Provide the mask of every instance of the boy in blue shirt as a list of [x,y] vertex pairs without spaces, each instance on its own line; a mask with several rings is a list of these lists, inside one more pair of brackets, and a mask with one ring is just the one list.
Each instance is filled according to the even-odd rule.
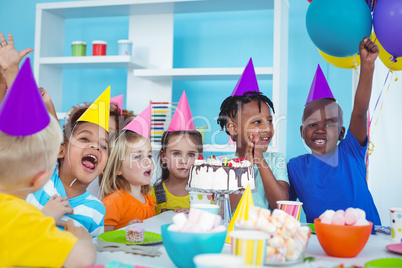
[[[302,155],[290,160],[288,164],[290,187],[289,195],[291,200],[301,199],[308,222],[312,222],[328,209],[336,210],[351,207],[363,209],[366,213],[366,218],[375,225],[381,225],[380,218],[367,184],[365,158],[368,143],[367,134],[367,112],[370,99],[375,60],[378,56],[379,50],[375,43],[368,38],[364,38],[359,47],[359,52],[361,60],[361,71],[349,127],[344,140],[345,131],[342,110],[336,102],[322,73],[321,69],[318,68],[304,111],[302,119],[303,124],[300,128],[302,138],[313,153]],[[320,75],[323,80],[319,86]]]
[[[255,206],[266,208],[271,207],[272,209],[276,208],[276,201],[283,200],[288,200],[288,191],[289,187],[288,176],[286,168],[286,159],[282,154],[274,152],[266,152],[274,134],[273,120],[270,109],[274,112],[273,104],[270,99],[260,93],[257,82],[251,58],[230,97],[226,98],[221,106],[218,123],[236,143],[236,156],[240,158],[244,157],[252,163],[256,165],[255,169],[255,184],[257,192],[252,194]],[[230,195],[231,207],[235,208],[240,199],[241,195]],[[229,155],[229,159],[234,157],[234,155]]]

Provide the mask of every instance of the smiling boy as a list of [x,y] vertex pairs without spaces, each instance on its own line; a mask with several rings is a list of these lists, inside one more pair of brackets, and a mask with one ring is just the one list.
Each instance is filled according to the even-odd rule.
[[[361,60],[361,71],[353,108],[349,129],[345,135],[342,110],[336,102],[320,68],[318,68],[302,118],[301,135],[307,146],[311,149],[312,153],[299,156],[289,160],[288,167],[290,186],[290,200],[298,198],[303,202],[303,208],[306,214],[307,222],[312,222],[328,209],[337,210],[351,207],[363,209],[366,213],[367,220],[371,221],[375,225],[381,225],[380,218],[367,184],[365,158],[368,144],[367,133],[367,112],[371,94],[374,63],[379,51],[378,47],[371,40],[364,38],[359,47],[359,52]],[[319,97],[313,97],[316,93]],[[327,92],[322,94],[322,90]]]

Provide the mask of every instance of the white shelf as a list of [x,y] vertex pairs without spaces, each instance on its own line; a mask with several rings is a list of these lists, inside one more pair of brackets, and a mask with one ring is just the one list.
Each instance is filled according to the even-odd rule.
[[139,60],[131,56],[114,56],[85,56],[63,57],[40,57],[40,65],[46,65],[59,68],[144,68],[144,64],[141,64]]
[[[238,79],[243,72],[244,68],[178,68],[174,69],[133,69],[134,78],[135,77],[152,80],[153,81],[159,81],[170,80],[174,81],[183,80],[223,80]],[[258,79],[272,79],[273,75],[273,67],[255,67],[256,74]]]
[[199,0],[115,0],[113,1],[101,0],[95,1],[63,2],[37,4],[37,8],[41,9],[63,18],[77,18],[100,17],[122,16],[152,14],[177,13],[210,12],[226,11],[249,10],[273,9],[274,0]]

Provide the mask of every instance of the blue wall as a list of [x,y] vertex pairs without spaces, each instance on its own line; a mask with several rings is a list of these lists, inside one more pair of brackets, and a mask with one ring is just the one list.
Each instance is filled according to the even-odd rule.
[[[209,13],[199,14],[183,14],[175,16],[175,34],[174,67],[244,67],[251,56],[256,67],[272,65],[272,11],[242,12]],[[305,25],[305,15],[309,4],[304,0],[290,0],[289,33],[288,88],[288,108],[287,158],[290,158],[307,152],[302,143],[299,132],[303,107],[318,63],[320,64],[337,99],[344,110],[346,127],[349,123],[351,108],[352,71],[340,69],[329,65],[321,57],[308,36]],[[108,85],[112,84],[112,96],[124,93],[126,86],[126,69],[90,69],[88,70],[68,70],[64,71],[63,111],[67,111],[71,106],[84,101],[93,101],[97,96],[97,92]],[[194,116],[205,116],[211,123],[212,133],[219,128],[215,121],[222,100],[231,93],[236,81],[198,81],[174,82],[173,87],[173,101],[178,101],[183,90],[187,93]],[[66,21],[65,55],[69,55],[71,40],[83,40],[87,42],[87,54],[91,54],[91,41],[98,39],[108,41],[108,54],[117,54],[117,39],[127,39],[128,18],[113,17],[106,20],[92,19],[70,19]],[[28,0],[0,1],[0,16],[2,20],[0,32],[14,35],[17,50],[34,46],[35,16],[35,4],[49,1]],[[259,81],[260,88],[267,96],[271,96],[272,81]],[[226,135],[220,133],[215,140],[218,144],[226,142]],[[204,125],[201,119],[196,125]],[[212,136],[207,133],[207,142]]]

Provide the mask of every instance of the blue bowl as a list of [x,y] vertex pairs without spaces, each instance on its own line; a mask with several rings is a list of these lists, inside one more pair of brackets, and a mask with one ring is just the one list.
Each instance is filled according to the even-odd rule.
[[170,224],[164,224],[161,228],[162,241],[167,252],[169,257],[176,266],[182,268],[195,267],[193,259],[196,255],[208,253],[220,253],[224,245],[227,231],[216,233],[189,233],[172,231],[166,230]]

